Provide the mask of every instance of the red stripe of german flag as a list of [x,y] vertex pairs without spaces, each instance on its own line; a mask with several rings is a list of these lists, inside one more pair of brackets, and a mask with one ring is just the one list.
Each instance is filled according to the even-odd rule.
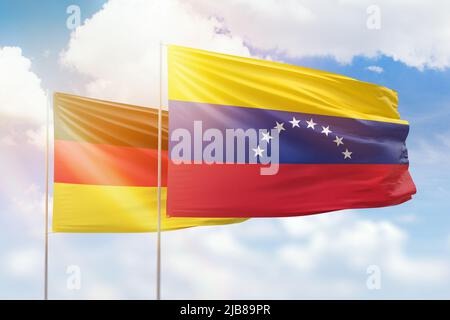
[[[154,149],[138,148],[100,144],[95,144],[73,141],[55,140],[55,182],[66,183],[123,186],[157,186],[157,163],[158,151]],[[167,186],[167,150],[162,151],[162,186]]]

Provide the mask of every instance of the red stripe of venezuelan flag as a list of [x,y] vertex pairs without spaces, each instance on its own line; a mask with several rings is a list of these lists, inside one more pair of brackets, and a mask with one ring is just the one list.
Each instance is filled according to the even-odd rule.
[[[209,217],[213,211],[216,217],[266,217],[295,216],[320,213],[349,208],[361,208],[380,207],[398,204],[411,199],[411,190],[415,187],[411,183],[411,179],[406,165],[379,164],[375,165],[357,164],[352,165],[330,164],[280,164],[278,175],[260,176],[260,170],[265,165],[253,164],[219,164],[176,165],[171,163],[169,167],[171,175],[177,176],[177,183],[171,193],[181,205],[173,204],[175,216],[184,216]],[[175,187],[184,184],[190,185],[188,189]],[[185,208],[196,208],[195,213],[191,210]],[[288,185],[294,183],[295,187]]]
[[[158,110],[57,93],[54,97],[55,140],[54,147],[54,193],[53,232],[147,232],[156,230],[157,212],[157,141]],[[224,224],[244,221],[240,219],[166,218],[165,213],[167,162],[167,112],[163,112],[162,144],[163,152],[162,198],[163,202],[162,219],[162,231],[196,226]]]

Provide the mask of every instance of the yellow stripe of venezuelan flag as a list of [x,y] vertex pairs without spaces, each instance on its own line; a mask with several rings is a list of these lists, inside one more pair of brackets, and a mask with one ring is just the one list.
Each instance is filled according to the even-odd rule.
[[396,92],[388,88],[369,83],[359,81],[345,76],[312,69],[274,62],[227,55],[189,48],[170,45],[168,50],[169,99],[174,100],[235,106],[299,112],[396,123],[409,124],[400,118],[397,108],[398,100]]
[[[153,232],[157,230],[157,187],[110,186],[55,183],[53,188],[58,196],[54,198],[54,212],[58,213],[53,216],[53,231],[58,232],[107,233],[126,232]],[[173,230],[198,226],[218,225],[242,222],[247,219],[194,218],[166,218],[166,188],[162,188],[162,230]]]

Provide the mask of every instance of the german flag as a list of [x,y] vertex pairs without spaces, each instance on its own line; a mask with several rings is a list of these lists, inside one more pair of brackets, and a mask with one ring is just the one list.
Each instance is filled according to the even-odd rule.
[[[75,233],[94,232],[156,232],[157,216],[157,170],[158,148],[158,110],[149,108],[92,99],[60,93],[54,93],[54,191],[53,232],[71,232]],[[163,110],[162,121],[162,230],[171,230],[196,226],[219,225],[241,222],[246,219],[192,218],[166,218],[166,198],[168,151],[168,113]]]

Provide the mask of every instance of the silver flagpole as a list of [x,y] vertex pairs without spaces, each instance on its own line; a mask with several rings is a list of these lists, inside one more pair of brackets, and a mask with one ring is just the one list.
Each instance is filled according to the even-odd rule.
[[162,169],[162,158],[161,154],[162,150],[162,89],[162,76],[163,49],[163,45],[160,41],[160,65],[159,76],[160,80],[159,97],[158,127],[158,165],[157,198],[157,251],[156,286],[156,300],[161,300],[161,193],[162,177],[161,173]]
[[46,120],[46,138],[45,161],[45,237],[44,272],[44,300],[48,300],[48,217],[49,181],[49,127],[50,105],[50,100],[49,91],[47,91],[47,97]]

